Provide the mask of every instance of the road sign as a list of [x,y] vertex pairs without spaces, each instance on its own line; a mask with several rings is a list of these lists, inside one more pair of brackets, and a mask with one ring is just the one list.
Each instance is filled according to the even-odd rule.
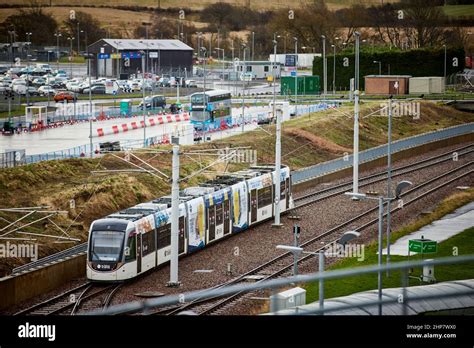
[[285,66],[290,67],[295,67],[297,63],[297,56],[294,54],[287,54],[285,57]]
[[98,59],[108,59],[110,58],[110,54],[101,53],[98,55]]
[[435,241],[430,240],[426,239],[418,239],[414,240],[409,240],[409,251],[412,252],[427,254],[428,253],[436,253],[437,251],[437,242]]

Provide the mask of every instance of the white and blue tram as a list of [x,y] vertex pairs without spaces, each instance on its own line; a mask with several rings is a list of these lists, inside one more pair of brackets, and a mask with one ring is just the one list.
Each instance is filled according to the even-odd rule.
[[[256,166],[249,169],[218,177],[199,186],[185,189],[180,193],[179,218],[179,256],[192,253],[233,234],[246,230],[251,226],[274,216],[274,204],[276,172],[274,166]],[[90,227],[88,242],[87,265],[87,278],[93,281],[121,281],[133,278],[149,270],[162,265],[170,261],[171,253],[171,196],[166,196],[155,200],[137,205],[93,222]],[[284,212],[293,207],[290,174],[290,169],[282,165],[281,174],[280,211]]]

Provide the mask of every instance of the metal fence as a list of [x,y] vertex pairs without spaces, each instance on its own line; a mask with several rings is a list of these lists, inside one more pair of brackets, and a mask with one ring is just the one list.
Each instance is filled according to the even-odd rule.
[[[474,132],[474,123],[469,123],[461,125],[410,137],[392,143],[392,153],[398,152],[406,149],[416,147],[428,143],[452,137]],[[319,164],[299,170],[293,172],[292,177],[292,183],[296,184],[313,179],[317,177],[348,168],[353,166],[353,156],[348,154],[347,156]],[[359,152],[359,163],[368,162],[387,155],[387,144]]]
[[[248,293],[260,290],[270,289],[274,290],[291,286],[313,282],[321,282],[323,287],[327,281],[335,279],[348,278],[361,275],[398,271],[402,271],[402,286],[403,302],[396,299],[385,299],[374,301],[351,303],[338,309],[342,310],[364,306],[391,304],[397,304],[403,313],[409,312],[407,306],[410,301],[416,301],[430,298],[430,294],[411,298],[407,290],[409,269],[420,268],[427,266],[449,265],[470,263],[474,262],[474,255],[463,255],[436,259],[400,262],[383,265],[377,265],[346,269],[335,270],[288,277],[248,284],[240,284],[214,288],[167,296],[140,302],[136,301],[113,306],[106,309],[87,312],[86,315],[106,315],[125,314],[148,311],[157,307],[181,304],[197,300],[225,297],[239,293]],[[451,292],[440,295],[436,293],[436,297],[454,297],[466,294],[474,295],[474,289],[471,288],[462,292]],[[322,306],[313,312],[306,311],[303,313],[297,312],[293,314],[321,314],[335,310],[324,308],[324,299],[320,299]]]
[[15,167],[20,165],[24,165],[26,162],[25,150],[7,150],[6,152],[2,153],[0,153],[0,168],[2,168]]

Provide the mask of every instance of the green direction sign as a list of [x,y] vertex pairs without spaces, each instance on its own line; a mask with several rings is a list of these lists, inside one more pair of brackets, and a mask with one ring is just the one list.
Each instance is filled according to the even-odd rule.
[[437,251],[437,242],[435,241],[424,239],[418,239],[414,240],[409,240],[409,250],[410,252],[423,253],[423,254],[430,253],[436,253]]

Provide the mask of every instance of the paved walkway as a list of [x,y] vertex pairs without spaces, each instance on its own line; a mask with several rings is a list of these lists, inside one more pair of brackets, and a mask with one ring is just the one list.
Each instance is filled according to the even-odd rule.
[[[395,255],[408,256],[408,241],[412,239],[421,239],[422,235],[426,239],[436,240],[439,243],[473,226],[474,226],[474,201],[468,204],[447,215],[441,219],[434,222],[409,235],[404,236],[391,245],[391,255]],[[382,254],[386,254],[386,249],[384,249]],[[417,253],[410,252],[412,255]]]

